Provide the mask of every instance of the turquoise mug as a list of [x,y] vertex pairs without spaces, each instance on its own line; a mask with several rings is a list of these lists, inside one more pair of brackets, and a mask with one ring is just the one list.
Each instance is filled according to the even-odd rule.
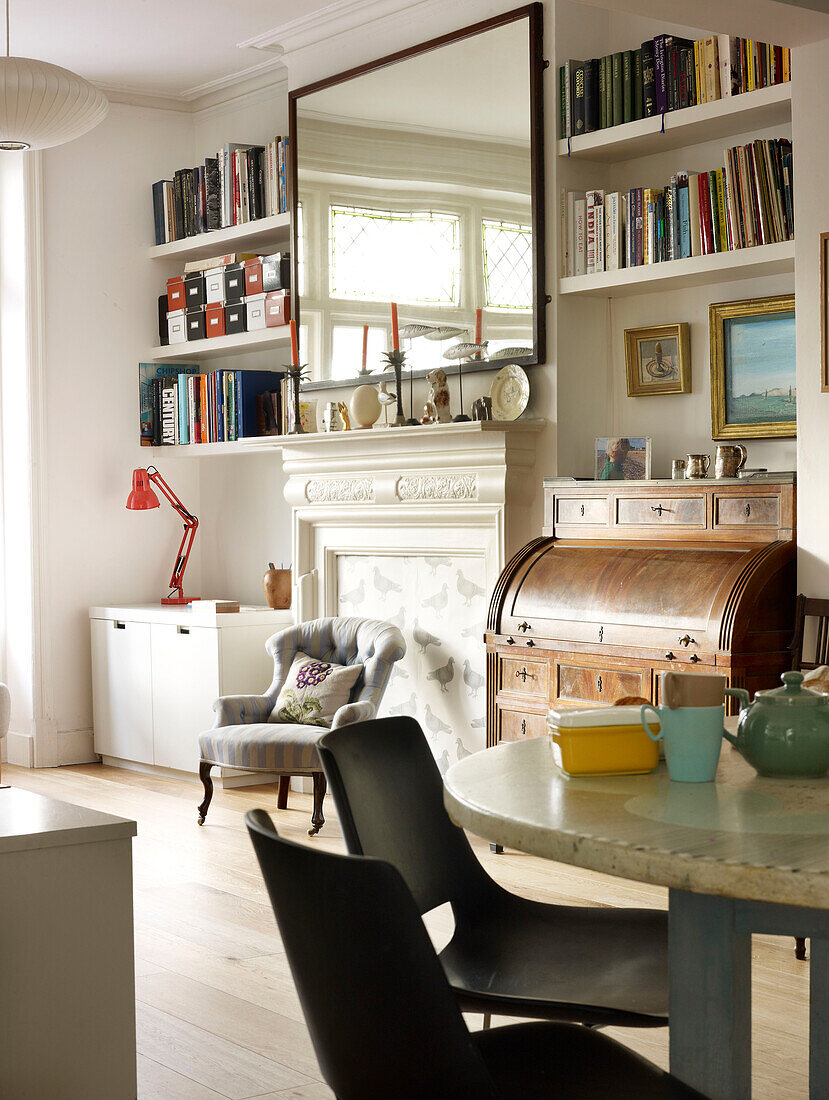
[[[671,780],[682,782],[712,782],[716,775],[724,732],[725,705],[709,707],[680,707],[672,709],[664,705],[657,708],[647,703],[640,708],[641,721],[647,735],[654,741],[663,740],[668,771]],[[660,724],[659,733],[653,733],[645,718],[648,712],[653,712]],[[736,694],[730,689],[726,689],[726,695]]]

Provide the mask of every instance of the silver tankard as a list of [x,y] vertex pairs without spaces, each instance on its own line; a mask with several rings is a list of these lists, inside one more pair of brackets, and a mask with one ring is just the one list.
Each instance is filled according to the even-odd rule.
[[703,479],[707,477],[708,469],[710,465],[710,456],[707,454],[688,454],[687,459],[685,475],[686,479]]
[[722,444],[717,446],[715,464],[715,475],[716,479],[729,478],[736,478],[740,470],[744,467],[747,457],[747,450],[743,444],[731,445]]

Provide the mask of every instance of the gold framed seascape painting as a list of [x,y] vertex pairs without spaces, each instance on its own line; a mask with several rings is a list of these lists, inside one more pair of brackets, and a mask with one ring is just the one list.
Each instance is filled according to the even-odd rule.
[[793,293],[761,299],[712,304],[709,308],[712,430],[714,440],[794,437],[796,433],[795,301]]
[[686,393],[691,393],[690,328],[689,323],[679,323],[645,328],[625,330],[625,351],[628,397],[636,397]]

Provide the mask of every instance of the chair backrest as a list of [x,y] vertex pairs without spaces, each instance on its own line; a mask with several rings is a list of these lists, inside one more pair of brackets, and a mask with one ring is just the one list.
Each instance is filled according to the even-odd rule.
[[353,724],[326,733],[316,745],[331,790],[349,851],[383,859],[394,865],[402,875],[423,914],[450,900],[456,912],[466,906],[477,906],[497,897],[499,890],[479,864],[463,831],[452,823],[444,806],[442,777],[418,722],[411,717],[403,716]]
[[349,702],[366,700],[378,707],[386,688],[393,664],[405,655],[406,644],[400,629],[385,621],[353,617],[328,617],[304,622],[273,635],[266,643],[267,650],[274,660],[274,679],[267,694],[275,698],[285,681],[296,652],[302,652],[317,659],[341,665],[363,664],[364,668],[351,693]]
[[245,819],[266,884],[323,1076],[340,1100],[394,1097],[404,1100],[440,1097],[450,1100],[498,1097],[494,1084],[472,1042],[413,901],[398,871],[382,861],[333,854],[281,839],[264,810],[249,811]]
[[[795,630],[791,646],[792,656],[792,668],[797,670],[815,668],[821,665],[829,664],[829,599],[809,598],[800,593],[797,598],[795,617]],[[804,658],[804,641],[808,643],[809,650],[808,657]]]

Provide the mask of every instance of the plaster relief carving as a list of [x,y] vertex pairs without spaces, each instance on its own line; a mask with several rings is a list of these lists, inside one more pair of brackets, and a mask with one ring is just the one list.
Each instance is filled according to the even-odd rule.
[[341,502],[362,503],[373,502],[375,498],[374,489],[374,483],[372,478],[317,478],[308,481],[305,488],[305,495],[308,503],[337,503]]
[[436,500],[463,501],[476,500],[478,495],[477,474],[445,475],[410,475],[399,477],[395,490],[400,501],[432,501]]

